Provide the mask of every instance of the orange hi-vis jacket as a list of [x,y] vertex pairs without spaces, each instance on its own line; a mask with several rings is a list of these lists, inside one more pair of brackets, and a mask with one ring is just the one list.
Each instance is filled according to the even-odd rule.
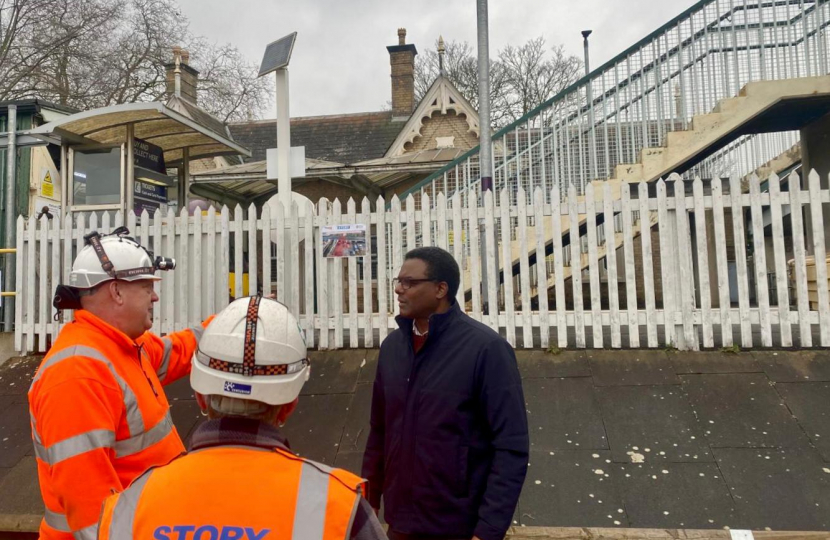
[[87,311],[77,310],[73,321],[64,327],[36,373],[28,395],[32,429],[41,493],[46,508],[40,531],[41,540],[95,539],[103,500],[114,492],[119,492],[150,467],[165,463],[184,452],[184,447],[170,416],[170,407],[162,387],[189,373],[192,358],[207,321],[201,326],[174,333],[162,338],[148,332],[134,341],[123,333]]
[[298,457],[285,448],[226,445],[197,449],[165,466],[153,469],[141,476],[125,491],[106,499],[100,523],[99,540],[207,540],[347,540],[363,493],[364,480],[344,470],[332,468]]

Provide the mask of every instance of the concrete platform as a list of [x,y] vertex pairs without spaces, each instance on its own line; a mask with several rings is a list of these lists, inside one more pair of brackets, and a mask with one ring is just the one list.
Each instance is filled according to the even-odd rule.
[[[786,531],[830,530],[830,351],[813,352],[671,353],[660,351],[566,351],[556,356],[540,351],[517,351],[523,379],[531,434],[530,467],[510,538],[697,538],[728,539],[723,528]],[[312,379],[305,388],[297,410],[284,429],[294,450],[302,455],[358,472],[367,435],[372,382],[377,361],[377,350],[312,352]],[[0,540],[4,531],[33,532],[42,511],[32,453],[25,394],[39,359],[12,359],[0,368]],[[166,388],[176,426],[186,441],[202,420],[186,379]],[[826,538],[830,535],[758,533],[757,538]]]

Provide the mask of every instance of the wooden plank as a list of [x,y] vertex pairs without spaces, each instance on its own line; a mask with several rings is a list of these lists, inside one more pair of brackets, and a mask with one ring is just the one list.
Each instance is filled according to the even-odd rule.
[[188,318],[188,303],[189,290],[188,283],[190,262],[188,225],[188,215],[187,208],[182,208],[176,230],[178,235],[177,242],[178,249],[176,257],[177,267],[179,273],[177,291],[177,319],[175,327],[176,331],[182,330],[190,326]]
[[[15,285],[14,289],[21,292],[25,291],[24,286],[24,279],[25,275],[23,271],[24,265],[23,261],[26,249],[27,241],[27,235],[22,215],[19,215],[16,221],[16,241],[15,266],[16,270]],[[15,351],[26,352],[23,347],[24,329],[22,298],[16,298],[15,304],[14,337],[14,341]],[[72,230],[71,226],[71,217],[67,215],[67,220],[70,224],[66,229],[68,239],[69,234]],[[63,280],[63,283],[68,283],[68,278]]]
[[792,228],[794,264],[794,272],[796,287],[796,298],[798,314],[800,344],[802,348],[812,347],[812,325],[810,321],[809,306],[807,296],[807,281],[805,273],[806,257],[802,203],[801,179],[797,173],[793,172],[789,177],[790,215]]
[[568,189],[569,231],[570,248],[571,254],[570,261],[573,296],[576,348],[586,348],[585,331],[584,304],[582,282],[581,257],[581,243],[579,233],[579,218],[577,202],[577,192],[574,184],[570,184]]
[[[61,223],[59,218],[56,217],[51,220],[51,244],[52,248],[51,271],[51,284],[50,293],[53,293],[57,285],[62,282],[60,281],[61,257]],[[50,307],[49,312],[49,321],[51,329],[51,343],[53,343],[57,337],[59,329],[59,325],[55,318],[57,311],[54,307]]]
[[766,255],[766,249],[763,228],[764,230],[760,190],[760,181],[754,173],[749,179],[750,191],[752,232],[754,249],[754,261],[756,299],[758,304],[760,319],[761,343],[763,347],[772,347],[772,336],[770,316],[769,295]]
[[779,327],[781,338],[781,347],[792,347],[792,328],[790,318],[789,298],[783,223],[782,200],[780,188],[780,180],[774,172],[768,179],[769,187],[773,242],[779,322]]
[[731,308],[726,246],[726,233],[724,224],[723,193],[723,181],[719,178],[714,178],[711,183],[712,197],[712,211],[713,215],[715,251],[717,272],[721,336],[722,336],[722,346],[729,347],[733,345],[732,326],[730,314]]
[[289,225],[287,233],[289,240],[287,244],[291,270],[288,277],[290,282],[288,289],[290,293],[290,302],[289,306],[294,317],[299,321],[301,312],[300,297],[300,266],[299,239],[300,230],[299,209],[298,201],[292,200],[287,218]]
[[[809,174],[810,209],[813,241],[813,252],[816,261],[826,261],[826,256],[823,211],[821,201],[821,192],[819,175],[815,170],[811,170]],[[826,287],[818,287],[820,342],[822,347],[830,346],[830,306],[828,302],[828,291]],[[820,263],[815,265],[817,278],[817,283],[827,283],[828,275],[826,265]]]
[[676,240],[672,236],[669,224],[667,194],[665,181],[661,178],[657,183],[657,198],[659,238],[660,243],[659,247],[661,262],[664,326],[665,341],[667,346],[677,346],[675,335],[675,316],[677,309],[675,301],[675,285],[677,277],[673,272],[673,267],[675,260],[673,253]]
[[[499,321],[498,316],[499,312],[498,299],[498,265],[494,214],[495,216],[494,199],[494,195],[493,191],[487,191],[484,193],[485,227],[485,255],[484,262],[487,266],[487,283],[489,303],[488,310],[488,317],[484,319],[485,323],[498,333],[499,330]],[[510,272],[508,269],[505,275],[505,280]]]
[[568,329],[566,317],[567,306],[564,279],[564,253],[562,237],[562,219],[561,194],[559,186],[555,185],[551,193],[551,221],[554,267],[554,279],[556,310],[557,340],[558,347],[562,349],[566,348],[568,344]]
[[503,283],[504,299],[504,303],[506,315],[506,339],[514,348],[516,344],[516,334],[515,295],[511,270],[512,266],[512,253],[510,235],[510,210],[509,193],[507,189],[500,191],[500,204],[498,209],[501,223],[502,268],[504,268],[505,274],[505,278]]
[[[437,236],[433,244],[442,249],[448,250],[447,233],[447,219],[448,221],[446,198],[443,192],[439,192],[436,198],[435,205],[436,209],[436,234]],[[461,267],[461,260],[456,260],[457,264]]]
[[[343,322],[344,302],[343,293],[344,289],[343,272],[343,263],[342,259],[334,259],[330,266],[332,270],[329,283],[332,288],[334,304],[332,307],[332,313],[334,320],[334,334],[335,348],[339,349],[343,347]],[[329,223],[334,225],[342,223],[341,204],[339,199],[335,198],[332,204]]]
[[385,210],[385,201],[383,197],[379,196],[376,204],[377,226],[376,228],[378,245],[377,250],[377,284],[378,306],[379,322],[378,320],[379,341],[378,345],[382,344],[387,334],[389,326],[389,313],[387,283],[388,272],[387,265],[387,231],[386,220],[387,214]]
[[456,193],[451,199],[452,229],[451,233],[453,238],[452,247],[454,257],[458,264],[460,269],[460,279],[459,288],[456,297],[456,301],[463,311],[465,308],[465,293],[467,286],[465,279],[465,263],[469,266],[469,260],[465,260],[463,254],[464,240],[466,236],[464,232],[462,218],[462,202],[460,194]]
[[608,278],[608,290],[611,332],[611,348],[618,348],[622,347],[621,338],[621,327],[619,304],[619,289],[618,278],[613,204],[610,183],[603,181],[603,207],[606,254],[606,263]]
[[525,190],[521,187],[518,188],[518,218],[519,224],[518,231],[519,241],[520,281],[520,290],[521,294],[523,347],[528,349],[533,347],[531,296],[530,291],[529,252],[527,237],[528,222],[527,217],[528,199]]
[[[697,176],[693,183],[694,208],[698,274],[702,327],[703,346],[707,348],[714,348],[714,342],[712,317],[711,310],[711,291],[709,277],[708,245],[706,230],[706,211],[702,180]],[[719,237],[720,241],[725,243],[725,237]]]
[[249,292],[250,297],[258,294],[259,290],[258,269],[259,271],[258,257],[259,253],[258,242],[257,210],[255,204],[251,203],[248,208],[247,215],[248,256]]
[[259,221],[262,238],[262,295],[267,298],[274,292],[274,285],[272,279],[272,249],[273,243],[272,238],[272,234],[276,234],[275,224],[272,224],[271,208],[271,204],[263,204]]
[[243,209],[238,203],[234,211],[234,219],[232,226],[234,237],[234,298],[241,298],[244,296],[243,287]]
[[599,264],[597,244],[595,185],[590,183],[585,186],[586,221],[588,244],[588,263],[591,306],[591,324],[593,340],[593,348],[598,349],[603,348],[603,327],[601,317],[601,287],[599,277]]
[[229,301],[230,282],[230,274],[229,270],[230,264],[230,212],[228,206],[222,205],[220,220],[220,245],[217,251],[217,256],[220,260],[219,280],[217,284],[218,293],[216,311],[219,311],[228,305]]
[[536,244],[535,248],[537,276],[536,284],[540,324],[540,344],[542,349],[548,349],[550,341],[550,313],[548,299],[548,292],[549,284],[545,251],[545,233],[546,229],[544,215],[545,193],[538,185],[534,190],[533,201],[534,219],[536,232],[535,236]]
[[[357,283],[357,259],[353,256],[348,256],[348,306],[349,312],[348,316],[349,328],[349,346],[352,348],[357,348],[359,344],[358,335],[358,306]],[[347,203],[347,215],[345,222],[353,225],[356,221],[356,205],[354,199],[350,197]]]
[[467,214],[470,240],[469,247],[469,259],[468,266],[470,270],[471,293],[472,301],[472,311],[469,315],[477,321],[482,321],[482,315],[481,280],[480,271],[482,267],[480,263],[479,209],[477,196],[472,195],[467,198]]
[[[319,318],[319,349],[325,350],[330,348],[330,339],[329,332],[330,328],[329,305],[330,303],[328,278],[330,261],[323,256],[323,243],[320,238],[317,245],[317,270],[318,288],[317,295]],[[323,226],[327,224],[328,214],[328,202],[325,198],[317,202],[318,217],[318,221],[321,231]]]
[[[75,229],[73,225],[73,219],[71,214],[68,212],[64,219],[63,232],[63,240],[64,244],[63,251],[63,263],[62,265],[63,271],[61,283],[68,284],[73,260],[73,245],[75,234]],[[72,320],[73,314],[71,311],[63,311],[63,323],[68,322]],[[22,265],[22,261],[18,254],[17,259],[18,265]],[[16,311],[20,306],[20,302],[16,302]],[[23,270],[18,270],[18,277],[20,274]],[[154,316],[158,319],[158,313]],[[16,320],[20,320],[19,317],[16,316]]]
[[26,255],[27,259],[26,268],[29,269],[26,286],[26,310],[27,336],[27,351],[34,351],[34,341],[36,330],[36,310],[35,303],[37,287],[37,281],[34,274],[36,268],[37,242],[37,222],[33,213],[29,218],[28,224],[29,244]]
[[[628,320],[629,348],[640,348],[636,280],[636,271],[634,251],[633,225],[632,221],[630,187],[629,182],[622,182],[621,191],[621,202],[623,233],[623,250],[625,270],[626,294],[626,307]],[[646,213],[644,222],[648,223],[648,214]],[[645,235],[650,231],[646,227]]]
[[306,208],[304,220],[304,257],[305,271],[304,275],[305,281],[305,299],[305,326],[304,324],[306,344],[310,348],[315,348],[315,289],[314,285],[315,275],[315,249],[314,245],[315,239],[314,217],[316,210],[312,205]]
[[205,268],[207,273],[206,277],[206,291],[204,309],[205,316],[209,316],[217,312],[216,305],[216,273],[219,267],[216,260],[216,212],[215,208],[212,204],[208,209],[207,220],[205,225],[206,233],[205,257],[206,261]]
[[733,176],[730,180],[730,193],[734,236],[735,256],[736,261],[739,301],[739,308],[741,331],[741,346],[747,348],[752,347],[752,338],[749,311],[749,304],[747,264],[743,209],[740,180]]
[[417,229],[416,220],[415,199],[411,193],[406,199],[405,204],[405,215],[406,219],[405,223],[406,227],[406,246],[403,252],[404,254],[416,247],[416,235]]
[[[175,331],[175,318],[176,288],[177,276],[180,272],[180,266],[177,270],[171,273],[168,279],[163,278],[163,282],[165,311],[162,323],[162,333],[166,334]],[[175,214],[173,210],[169,208],[165,225],[165,256],[175,258],[177,255],[175,249]]]
[[[399,197],[393,196],[391,206],[392,238],[391,255],[392,253],[392,263],[391,276],[398,276],[402,264],[403,254],[401,218],[401,205]],[[391,301],[393,309],[393,315],[396,316],[400,314],[398,302],[394,299],[394,290]]]
[[693,314],[695,306],[693,267],[691,253],[689,218],[686,201],[685,183],[679,175],[673,174],[674,182],[677,226],[676,230],[677,236],[677,262],[679,267],[680,285],[680,292],[679,305],[683,320],[684,344],[688,350],[699,350],[699,344],[698,335],[695,328]]
[[424,193],[421,200],[421,209],[420,213],[421,223],[421,245],[425,246],[429,246],[433,245],[432,240],[432,213],[430,203],[430,199],[428,195]]
[[[152,332],[157,335],[162,335],[162,324],[164,312],[165,300],[162,290],[164,284],[166,280],[172,279],[172,277],[162,275],[162,280],[154,282],[154,290],[159,297],[159,301],[155,307],[154,312]],[[160,210],[156,209],[155,215],[152,226],[152,247],[154,254],[163,255],[162,250],[162,224],[163,218]],[[169,271],[164,274],[170,274]]]
[[279,199],[276,203],[276,211],[274,216],[272,216],[276,238],[275,247],[277,260],[276,265],[276,295],[279,302],[285,303],[287,294],[288,283],[286,281],[287,270],[286,269],[286,247],[287,239],[286,230],[285,207]]
[[200,210],[196,209],[193,214],[193,231],[192,254],[192,283],[189,288],[190,296],[192,300],[192,305],[190,311],[191,319],[188,323],[188,327],[198,324],[206,318],[207,314],[202,312],[202,299],[204,295],[204,291],[208,290],[203,282],[205,273],[202,256],[202,247],[203,243],[202,228],[203,217]]
[[362,257],[363,271],[363,317],[362,321],[363,333],[363,344],[364,348],[370,348],[374,346],[374,335],[372,289],[372,234],[371,211],[369,198],[364,196],[361,205],[361,222],[366,225],[366,254]]
[[38,289],[38,318],[37,323],[38,345],[38,349],[42,352],[46,351],[47,340],[48,302],[50,289],[49,270],[48,264],[50,260],[49,255],[49,219],[44,215],[39,221],[39,228],[38,257],[39,264]]

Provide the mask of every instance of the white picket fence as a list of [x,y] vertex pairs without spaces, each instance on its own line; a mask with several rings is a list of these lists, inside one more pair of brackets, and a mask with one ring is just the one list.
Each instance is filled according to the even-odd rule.
[[[827,285],[827,266],[819,263],[808,277],[808,257],[826,261],[822,203],[830,203],[830,191],[820,188],[819,177],[813,172],[804,186],[794,173],[782,183],[774,175],[763,185],[753,177],[745,194],[738,179],[685,182],[675,175],[654,185],[624,184],[616,196],[611,182],[600,183],[583,197],[553,189],[548,199],[537,189],[531,205],[508,205],[512,193],[486,194],[482,204],[472,198],[438,199],[417,211],[412,197],[391,202],[363,200],[359,212],[351,199],[344,213],[339,202],[322,201],[301,219],[296,202],[289,212],[235,208],[210,209],[205,215],[128,216],[127,226],[140,242],[158,254],[175,257],[179,265],[156,285],[161,300],[155,310],[153,331],[162,334],[191,326],[227,305],[231,291],[242,296],[245,253],[250,290],[275,295],[296,314],[311,348],[377,347],[396,325],[397,303],[390,285],[408,250],[424,244],[447,248],[462,266],[462,282],[456,298],[472,317],[498,330],[516,347],[676,347],[680,348],[830,346],[830,306]],[[14,342],[19,351],[45,350],[60,330],[51,301],[56,284],[67,281],[73,258],[90,229],[108,232],[122,224],[122,216],[78,216],[74,220],[18,219],[17,292]],[[341,259],[323,257],[321,225],[364,223],[370,231],[366,256]],[[569,239],[579,237],[580,254],[571,258]],[[728,259],[727,231],[734,235],[734,256]],[[645,223],[653,225],[651,234],[639,234]]]

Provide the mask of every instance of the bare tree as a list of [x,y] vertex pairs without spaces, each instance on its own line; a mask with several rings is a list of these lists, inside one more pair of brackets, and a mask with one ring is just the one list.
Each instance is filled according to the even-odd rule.
[[159,100],[165,98],[166,80],[164,64],[171,62],[173,45],[191,50],[194,65],[204,76],[199,89],[199,102],[210,112],[224,120],[238,120],[259,117],[265,109],[272,91],[268,81],[257,79],[255,65],[247,61],[237,49],[230,45],[216,45],[189,32],[187,19],[183,17],[175,0],[0,0],[0,100],[37,97],[84,109],[131,102]]
[[[566,54],[562,46],[546,49],[544,38],[539,37],[519,46],[508,45],[497,54],[490,67],[490,83],[491,119],[494,127],[498,128],[511,123],[576,81],[581,73],[582,63],[578,57]],[[445,45],[444,69],[445,75],[474,107],[478,108],[477,60],[468,42],[449,41]],[[436,47],[417,57],[415,68],[415,83],[416,99],[422,99],[439,74],[439,61]]]

